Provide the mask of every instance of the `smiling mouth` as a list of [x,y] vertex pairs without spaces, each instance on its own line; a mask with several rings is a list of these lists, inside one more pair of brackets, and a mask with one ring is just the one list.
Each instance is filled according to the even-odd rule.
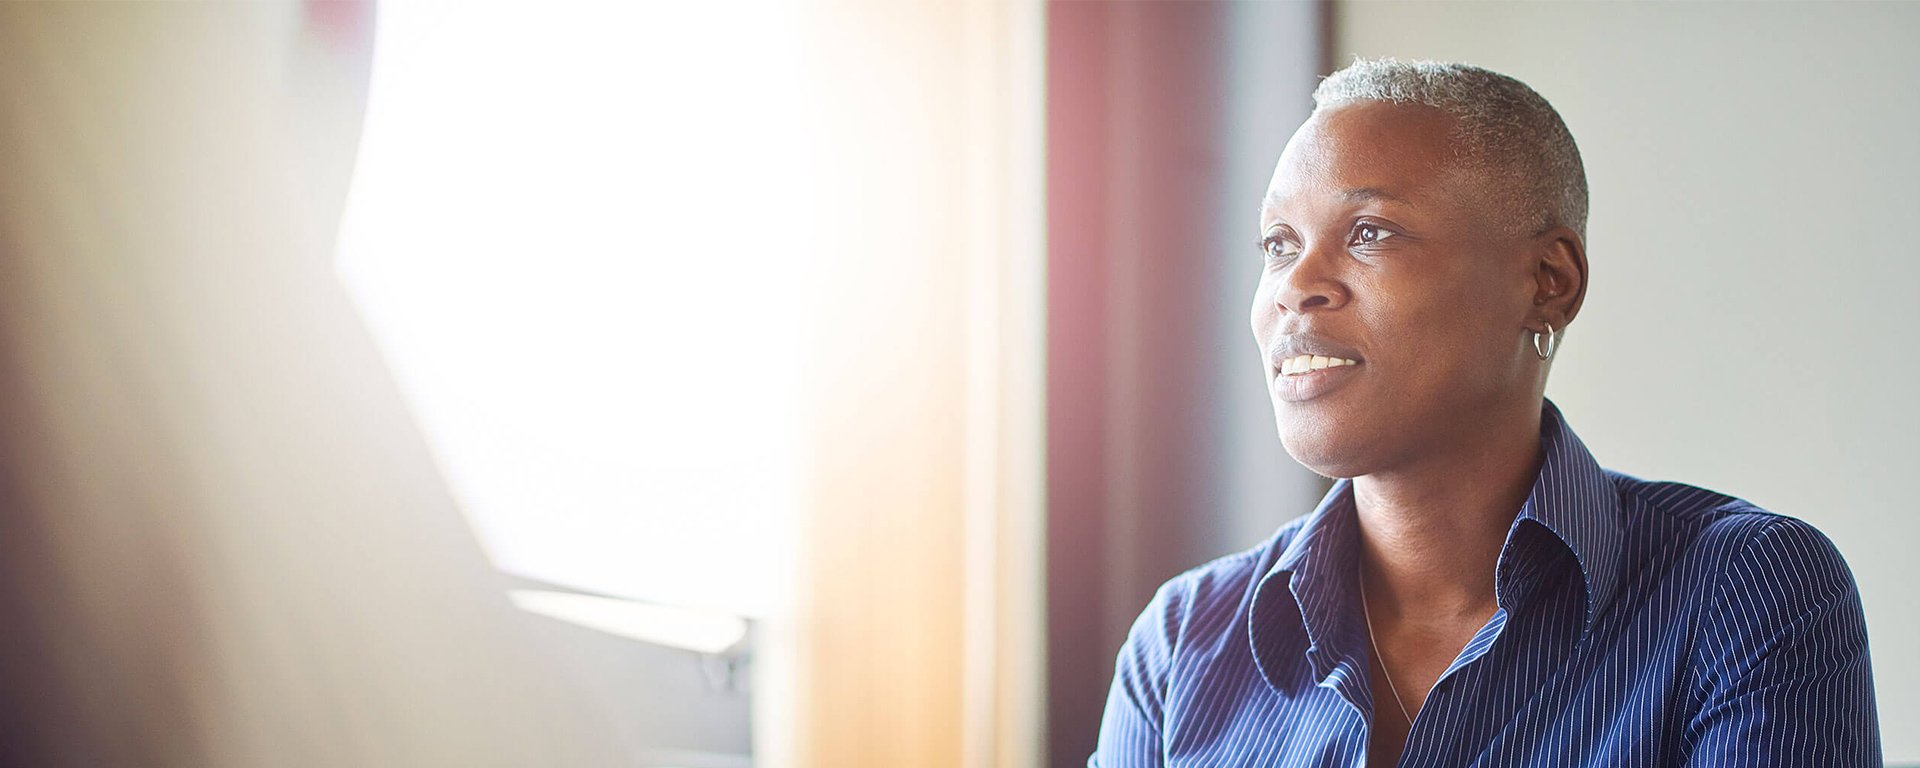
[[1330,368],[1358,365],[1358,361],[1343,358],[1314,355],[1300,355],[1282,361],[1280,372],[1281,376],[1299,376]]
[[1272,379],[1273,394],[1278,401],[1297,404],[1316,399],[1342,388],[1351,383],[1360,376],[1359,369],[1362,365],[1359,361],[1343,358],[1332,358],[1321,356],[1300,356],[1282,361],[1283,371]]

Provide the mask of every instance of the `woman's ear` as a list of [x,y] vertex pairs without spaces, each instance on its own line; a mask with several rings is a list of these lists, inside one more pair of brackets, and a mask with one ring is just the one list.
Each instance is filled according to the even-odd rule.
[[1587,285],[1588,267],[1582,236],[1570,227],[1556,226],[1535,237],[1532,260],[1536,288],[1533,301],[1537,316],[1557,329],[1564,329],[1577,315],[1583,303]]

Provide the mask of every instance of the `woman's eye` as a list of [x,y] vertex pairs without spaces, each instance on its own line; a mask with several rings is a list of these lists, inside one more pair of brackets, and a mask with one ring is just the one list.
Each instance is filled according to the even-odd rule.
[[1395,234],[1378,226],[1370,224],[1360,224],[1355,230],[1354,239],[1357,244],[1372,244],[1393,236]]
[[1271,237],[1261,241],[1260,245],[1265,255],[1270,260],[1279,261],[1293,257],[1294,252],[1287,250],[1287,243],[1284,239],[1277,237]]

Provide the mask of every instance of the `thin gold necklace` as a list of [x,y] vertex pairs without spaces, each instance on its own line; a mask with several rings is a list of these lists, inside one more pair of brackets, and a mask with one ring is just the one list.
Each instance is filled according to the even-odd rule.
[[1396,704],[1406,720],[1410,731],[1413,723],[1413,719],[1406,707],[1402,698],[1397,689],[1384,657],[1379,650],[1372,625],[1364,581],[1364,572],[1363,568],[1356,568],[1360,580],[1359,584],[1363,605],[1363,615],[1366,620],[1370,645],[1388,683]]

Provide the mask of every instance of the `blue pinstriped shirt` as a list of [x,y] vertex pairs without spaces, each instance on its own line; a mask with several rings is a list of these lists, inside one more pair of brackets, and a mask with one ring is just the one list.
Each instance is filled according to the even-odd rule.
[[[1729,496],[1680,483],[1647,481],[1600,467],[1549,400],[1542,405],[1542,469],[1509,531],[1496,567],[1497,610],[1444,672],[1418,711],[1400,766],[1817,766],[1824,768],[1882,765],[1865,623],[1854,579],[1832,543],[1811,525]],[[1197,766],[1364,766],[1374,703],[1367,680],[1369,646],[1355,584],[1357,531],[1350,480],[1339,480],[1315,509],[1252,549],[1207,563],[1165,582],[1134,624],[1119,654],[1092,767]]]

